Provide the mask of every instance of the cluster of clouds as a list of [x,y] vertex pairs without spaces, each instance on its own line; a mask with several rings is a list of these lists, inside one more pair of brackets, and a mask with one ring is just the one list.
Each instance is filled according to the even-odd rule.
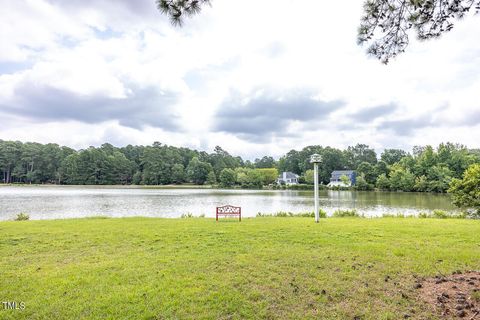
[[362,12],[361,3],[277,0],[214,1],[198,15],[187,21],[182,28],[174,27],[156,10],[155,0],[21,0],[2,2],[2,18],[0,22],[0,139],[59,143],[78,148],[109,142],[117,145],[163,143],[211,151],[216,145],[249,159],[268,154],[275,156],[313,144],[328,145],[341,148],[358,143],[366,143],[380,151],[384,148],[410,148],[414,145],[435,144],[446,141],[459,142],[478,149],[480,138],[480,43],[477,38],[480,31],[480,19],[474,16],[457,23],[453,31],[436,40],[420,43],[413,39],[406,52],[386,66],[365,54],[365,49],[356,45],[356,29]]

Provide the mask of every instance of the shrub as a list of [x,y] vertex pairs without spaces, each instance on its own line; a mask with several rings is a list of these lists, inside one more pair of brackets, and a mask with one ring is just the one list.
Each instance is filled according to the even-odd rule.
[[[306,212],[296,213],[290,212],[280,211],[273,214],[267,214],[259,212],[258,212],[256,216],[259,217],[306,217],[311,218],[315,217],[315,216],[314,212]],[[322,218],[326,218],[327,216],[326,212],[324,210],[320,209],[319,210],[319,217]]]
[[235,184],[237,176],[235,171],[234,170],[229,168],[226,168],[221,171],[219,178],[221,186],[226,187],[231,187]]
[[315,217],[315,213],[313,211],[311,212],[305,212],[297,214],[297,216],[302,217],[307,217],[311,218]]
[[280,212],[275,213],[275,216],[280,217],[286,217],[294,215],[290,212],[278,211]]
[[450,184],[450,188],[448,192],[452,193],[452,199],[454,204],[459,207],[472,210],[472,214],[471,217],[476,218],[480,218],[480,188],[478,187],[480,183],[480,164],[474,164],[469,167],[463,174],[463,178],[461,180],[457,179],[453,179]]
[[181,218],[192,218],[195,216],[191,213],[185,213],[187,214],[183,214],[182,213]]
[[430,215],[428,213],[424,212],[420,212],[419,214],[418,212],[418,217],[421,218],[428,218]]
[[15,221],[25,221],[30,219],[28,218],[30,218],[28,214],[23,213],[19,213],[19,215],[18,213],[15,219]]
[[382,174],[378,176],[376,183],[377,188],[378,188],[381,190],[389,190],[390,188],[390,182],[386,175],[383,172]]
[[419,219],[420,218],[429,218],[446,219],[450,218],[457,219],[464,219],[468,217],[469,216],[467,212],[454,213],[448,212],[441,210],[433,210],[432,213],[428,213],[422,212],[418,214]]
[[445,219],[450,217],[452,216],[445,211],[441,210],[434,210],[432,213],[432,217],[441,219]]
[[362,173],[363,174],[358,177],[357,176],[356,184],[355,188],[358,190],[363,191],[373,190],[373,186],[368,183],[365,178],[365,175]]
[[333,217],[360,217],[356,210],[337,210],[333,213]]
[[327,216],[326,210],[325,212],[323,209],[319,209],[319,214],[320,218],[326,218]]

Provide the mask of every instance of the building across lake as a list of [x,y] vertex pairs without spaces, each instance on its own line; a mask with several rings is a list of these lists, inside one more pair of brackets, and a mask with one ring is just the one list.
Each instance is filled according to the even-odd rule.
[[289,185],[293,184],[297,184],[299,183],[298,178],[299,180],[299,176],[297,174],[290,172],[282,172],[278,177],[277,179],[277,183],[280,184],[285,184]]
[[[348,186],[355,185],[356,181],[356,172],[353,170],[336,170],[331,173],[331,176],[330,181],[328,185],[328,186]],[[348,181],[347,185],[345,184],[343,176],[348,178],[349,182]]]

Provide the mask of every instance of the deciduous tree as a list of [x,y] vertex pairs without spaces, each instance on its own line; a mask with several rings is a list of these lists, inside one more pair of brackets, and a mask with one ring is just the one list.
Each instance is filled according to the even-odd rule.
[[453,203],[458,207],[470,209],[475,217],[480,218],[480,164],[474,164],[467,169],[463,175],[462,179],[453,179],[451,183],[449,191],[452,195]]

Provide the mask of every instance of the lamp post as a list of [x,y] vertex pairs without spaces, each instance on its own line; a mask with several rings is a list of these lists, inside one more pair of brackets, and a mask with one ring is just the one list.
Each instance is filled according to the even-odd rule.
[[310,158],[310,163],[314,163],[314,202],[315,218],[315,222],[318,223],[319,221],[319,214],[318,201],[319,203],[318,196],[319,198],[318,189],[319,189],[318,182],[318,165],[322,160],[322,159],[321,155],[317,154],[313,154]]

